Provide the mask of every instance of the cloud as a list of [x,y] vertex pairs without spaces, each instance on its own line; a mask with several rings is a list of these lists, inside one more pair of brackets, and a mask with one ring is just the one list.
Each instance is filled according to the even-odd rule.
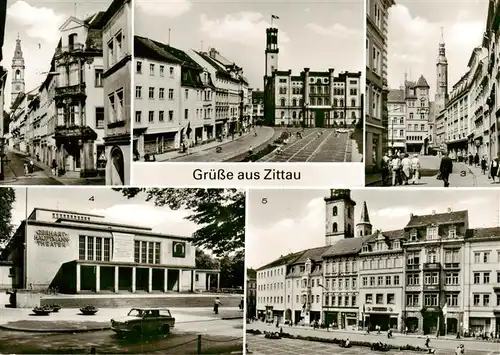
[[24,1],[20,0],[10,6],[7,11],[7,17],[17,25],[23,28],[28,36],[34,39],[42,40],[49,43],[53,43],[58,41],[60,37],[59,30],[59,26],[65,21],[65,15],[61,14],[58,14],[51,9],[43,7],[36,7],[29,4]]
[[338,23],[328,26],[323,26],[312,23],[308,23],[305,27],[316,33],[321,35],[334,37],[339,38],[349,38],[360,35],[362,32],[359,30],[354,28],[350,28]]
[[[119,205],[115,205],[102,209],[93,209],[90,213],[104,216],[111,221],[118,223],[128,224],[136,224],[140,223],[140,225],[153,228],[162,225],[168,225],[172,223],[178,223],[184,219],[187,215],[187,212],[183,210],[178,210],[174,211],[167,208],[160,208],[152,206],[140,204],[121,204]],[[166,233],[170,233],[170,231],[165,231]]]
[[167,17],[172,18],[180,16],[190,10],[192,6],[191,0],[163,0],[162,2],[149,0],[136,0],[136,4],[138,8],[144,12],[149,15],[163,17]]
[[[235,42],[246,45],[257,46],[261,46],[265,41],[266,28],[270,27],[270,23],[266,21],[261,13],[245,11],[234,14],[229,14],[219,19],[211,19],[205,14],[200,14],[200,23],[201,21],[200,31],[210,39],[231,42]],[[279,43],[288,43],[290,39],[284,31],[279,31]]]

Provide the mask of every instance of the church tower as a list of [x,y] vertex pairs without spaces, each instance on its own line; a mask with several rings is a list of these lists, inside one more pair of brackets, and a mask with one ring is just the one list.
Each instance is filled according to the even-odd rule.
[[363,204],[363,207],[361,215],[360,222],[356,224],[356,237],[361,237],[369,235],[373,234],[372,233],[372,225],[370,221],[366,200]]
[[278,69],[278,56],[279,52],[278,43],[278,29],[273,27],[266,29],[266,40],[265,61],[266,59],[265,76],[267,77],[272,76],[273,71]]
[[441,37],[439,45],[438,54],[436,65],[436,77],[437,81],[436,85],[435,104],[435,111],[437,115],[445,106],[448,99],[448,64],[446,56],[446,52],[443,33],[443,29],[441,29]]
[[326,204],[326,228],[325,239],[326,245],[333,245],[341,239],[350,238],[354,238],[354,210],[356,203],[351,198],[349,189],[332,189],[330,192],[330,196],[324,199]]
[[18,36],[16,41],[16,45],[13,59],[12,60],[12,77],[11,100],[11,104],[13,104],[20,93],[25,94],[25,64],[21,47],[21,41]]

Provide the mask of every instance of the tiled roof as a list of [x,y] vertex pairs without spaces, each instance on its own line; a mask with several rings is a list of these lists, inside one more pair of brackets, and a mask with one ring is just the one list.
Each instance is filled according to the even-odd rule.
[[257,271],[264,269],[275,267],[283,265],[287,265],[295,260],[302,255],[303,251],[299,251],[301,252],[291,253],[287,255],[283,256],[282,256],[274,261],[263,266],[257,269]]
[[364,201],[363,206],[362,212],[361,214],[360,223],[370,223],[370,220],[367,206],[366,201]]
[[331,246],[322,246],[324,247],[319,247],[310,249],[306,249],[299,258],[293,261],[293,264],[304,263],[309,259],[316,261],[322,260],[322,256],[324,252],[328,250]]
[[388,99],[387,97],[388,102],[395,101],[404,101],[405,97],[404,96],[404,90],[400,89],[390,89],[388,95]]
[[491,228],[480,228],[472,229],[472,235],[468,238],[467,239],[471,242],[478,241],[491,240],[500,238],[500,227],[493,227]]
[[430,224],[441,224],[462,223],[468,221],[468,211],[464,210],[465,211],[460,211],[445,213],[433,214],[420,216],[416,215],[411,215],[410,220],[405,228],[417,227],[422,226],[426,226]]
[[323,257],[340,256],[356,254],[361,250],[362,243],[371,236],[363,236],[365,237],[360,237],[343,239],[339,241],[335,244],[331,246],[323,253]]
[[420,87],[429,88],[429,86],[426,80],[423,75],[421,75],[417,82],[416,87]]
[[90,27],[91,28],[102,28],[101,23],[101,21],[105,13],[105,11],[100,11],[96,13],[84,20],[84,23]]
[[390,240],[398,239],[402,239],[405,237],[404,232],[404,230],[393,230],[391,231],[381,231],[383,232],[378,231],[367,237],[365,241],[363,242],[368,242],[368,243],[373,241],[377,238],[379,233],[383,233],[381,234],[386,237]]
[[134,36],[134,56],[141,58],[146,58],[164,61],[174,64],[180,64],[183,62],[173,55],[159,47],[151,40],[147,38],[136,36]]

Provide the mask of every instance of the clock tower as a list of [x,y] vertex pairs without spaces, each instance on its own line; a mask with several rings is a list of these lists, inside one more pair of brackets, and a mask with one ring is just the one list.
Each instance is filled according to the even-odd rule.
[[12,77],[11,100],[11,104],[13,104],[20,93],[25,94],[25,64],[21,47],[21,41],[19,36],[16,41],[16,45],[13,59],[12,60]]
[[324,199],[326,205],[325,242],[326,245],[334,245],[340,240],[355,237],[354,218],[354,210],[356,203],[351,199],[350,190],[346,189],[332,189],[330,192],[330,196]]

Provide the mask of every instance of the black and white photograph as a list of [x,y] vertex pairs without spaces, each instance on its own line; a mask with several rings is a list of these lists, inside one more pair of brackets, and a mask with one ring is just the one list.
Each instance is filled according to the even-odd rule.
[[41,354],[243,354],[244,299],[245,191],[229,189],[162,189],[112,188],[4,187],[0,189],[0,346],[0,353]]
[[[499,94],[497,89],[500,77],[497,60],[499,55],[499,26],[500,10],[496,0],[461,1],[442,1],[427,2],[419,1],[367,0],[367,38],[369,45],[367,56],[367,99],[371,104],[367,113],[365,162],[367,186],[469,187],[494,187],[500,182],[498,124]],[[380,29],[387,33],[386,40],[377,35]]]
[[131,103],[132,6],[128,0],[74,1],[4,0],[0,6],[0,185],[130,185],[131,135],[130,117]]
[[220,2],[183,0],[163,1],[135,0],[134,70],[135,90],[133,120],[133,161],[142,162],[362,162],[363,142],[363,64],[364,58],[363,1],[256,1],[233,0]]
[[349,189],[303,190],[250,190],[248,197],[248,215],[246,244],[247,290],[253,289],[253,307],[248,307],[246,318],[246,347],[253,354],[359,354],[388,352],[392,354],[471,354],[478,355],[497,354],[500,340],[500,286],[500,191],[464,189],[458,194],[450,190],[426,190],[416,195],[415,190]]

